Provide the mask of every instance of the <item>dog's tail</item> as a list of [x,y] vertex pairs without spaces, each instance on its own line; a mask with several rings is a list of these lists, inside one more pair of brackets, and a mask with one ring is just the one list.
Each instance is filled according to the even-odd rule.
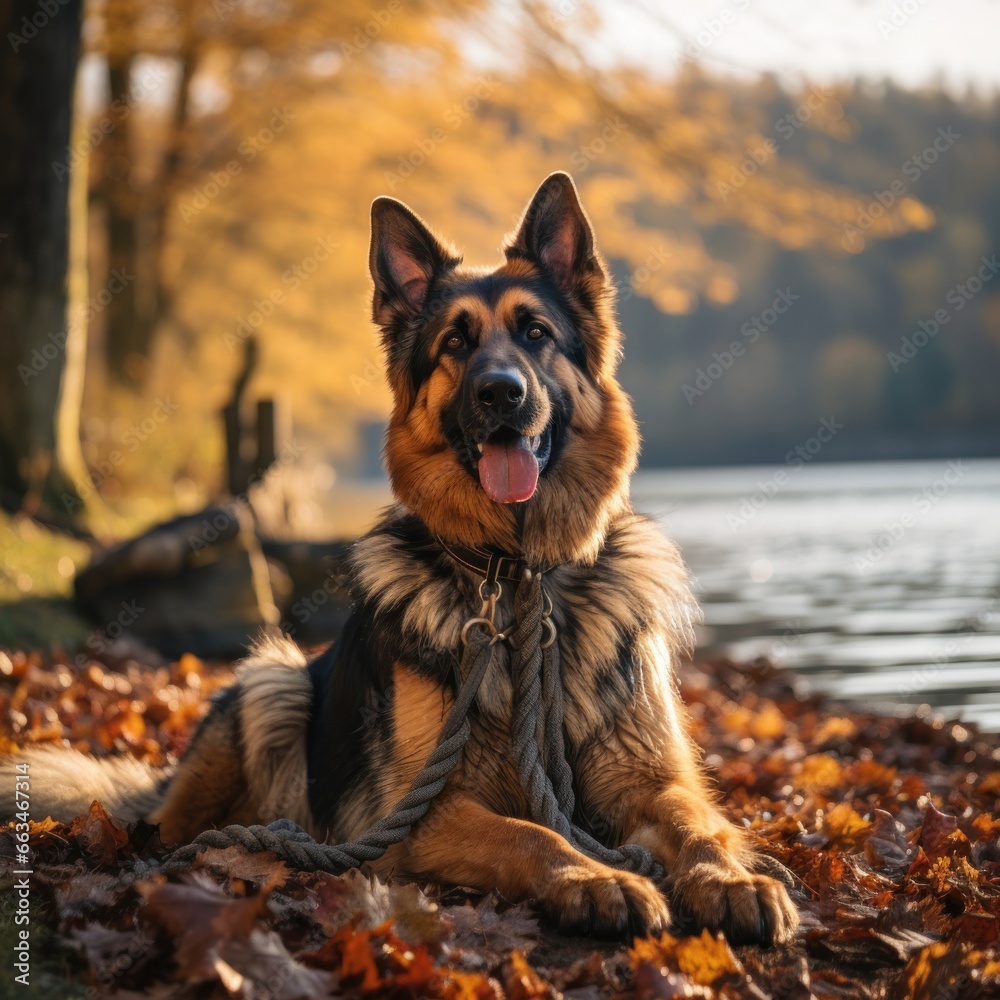
[[66,823],[88,812],[93,801],[98,800],[109,814],[120,820],[133,821],[147,818],[163,799],[162,792],[173,769],[153,767],[130,757],[96,758],[90,755],[57,747],[35,747],[0,757],[0,820],[23,819],[25,815],[36,822],[49,817]]

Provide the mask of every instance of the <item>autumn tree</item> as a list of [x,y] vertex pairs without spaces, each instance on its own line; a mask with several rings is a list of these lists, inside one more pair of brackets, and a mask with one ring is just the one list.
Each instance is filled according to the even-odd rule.
[[82,377],[84,324],[68,322],[70,241],[69,231],[70,171],[58,169],[70,144],[74,92],[80,35],[81,0],[43,6],[29,0],[8,0],[0,5],[0,26],[5,41],[0,62],[0,235],[0,366],[5,385],[0,397],[0,503],[9,510],[26,509],[63,522],[77,505],[82,466],[78,443],[79,383]]
[[[129,384],[143,381],[156,325],[170,309],[171,291],[163,277],[162,258],[171,205],[183,184],[202,175],[212,153],[231,130],[256,129],[263,106],[277,106],[323,83],[324,67],[362,56],[377,43],[421,44],[430,42],[436,16],[459,16],[473,4],[466,0],[426,0],[404,7],[401,0],[389,0],[380,8],[361,0],[332,4],[316,0],[300,0],[284,5],[251,4],[236,0],[176,0],[110,0],[92,13],[95,52],[106,76],[107,104],[101,115],[103,135],[96,150],[94,198],[103,222],[107,279],[124,274],[130,278],[109,302],[102,318],[107,369],[114,380]],[[224,113],[216,118],[224,127],[211,137],[189,128],[195,81],[218,85],[224,92]],[[134,113],[141,108],[147,112],[145,119]]]

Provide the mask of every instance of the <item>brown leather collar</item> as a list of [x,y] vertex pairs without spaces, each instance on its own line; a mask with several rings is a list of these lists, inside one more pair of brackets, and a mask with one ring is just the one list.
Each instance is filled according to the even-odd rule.
[[449,556],[456,562],[485,579],[490,585],[498,580],[513,582],[520,582],[527,564],[523,557],[452,543],[447,543],[440,538],[436,539]]

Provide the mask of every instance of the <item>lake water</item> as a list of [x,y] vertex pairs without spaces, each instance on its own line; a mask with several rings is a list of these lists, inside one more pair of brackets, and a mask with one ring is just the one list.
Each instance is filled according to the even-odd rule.
[[976,722],[989,731],[1000,731],[1000,460],[835,464],[642,472],[633,481],[635,507],[657,517],[680,545],[695,579],[706,620],[700,635],[701,650],[745,660],[761,654],[802,673],[809,688],[891,712],[928,704],[949,715]]

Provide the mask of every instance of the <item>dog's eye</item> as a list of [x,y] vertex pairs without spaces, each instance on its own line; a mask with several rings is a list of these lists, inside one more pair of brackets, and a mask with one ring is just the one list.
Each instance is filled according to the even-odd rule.
[[458,350],[465,346],[465,339],[460,334],[454,333],[447,338],[445,345],[449,350]]
[[545,337],[548,331],[542,324],[532,323],[527,330],[526,335],[529,340],[536,341],[540,340]]

